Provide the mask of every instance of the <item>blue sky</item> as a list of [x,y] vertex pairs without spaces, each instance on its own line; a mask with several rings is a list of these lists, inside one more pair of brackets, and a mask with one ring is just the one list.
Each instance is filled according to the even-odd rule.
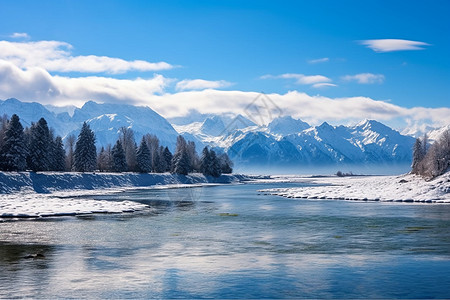
[[[304,98],[333,100],[340,99],[368,99],[377,105],[368,106],[362,117],[376,117],[380,115],[369,112],[381,104],[394,105],[396,113],[385,114],[386,121],[405,119],[404,123],[425,122],[443,125],[449,104],[450,86],[450,17],[450,1],[158,1],[0,1],[0,59],[18,67],[15,74],[29,80],[29,91],[24,91],[17,82],[11,82],[11,66],[4,64],[9,73],[0,73],[0,99],[16,97],[22,100],[62,105],[73,104],[79,105],[86,97],[98,101],[127,101],[131,103],[148,105],[163,114],[182,114],[191,109],[215,111],[196,97],[212,99],[210,106],[219,105],[224,98],[236,99],[237,95],[248,95],[240,101],[250,101],[258,91],[280,98],[280,106],[287,111],[294,106],[304,105]],[[294,115],[312,121],[321,119],[320,110],[315,113],[295,111]],[[322,119],[338,119],[341,109],[333,113],[325,114]],[[121,87],[112,92],[102,90],[111,83]],[[138,90],[139,96],[120,92],[128,89]],[[178,105],[185,108],[171,111],[165,104]],[[98,68],[90,68],[92,59],[98,63]],[[44,45],[43,41],[54,41],[60,44]],[[417,111],[418,107],[430,108],[427,112]],[[99,61],[98,57],[121,59]],[[300,94],[297,105],[293,92]],[[282,98],[290,91],[293,98]],[[237,105],[232,107],[237,113],[241,106]],[[33,68],[46,70],[43,74]],[[43,86],[51,92],[42,92]],[[49,53],[54,58],[43,57]],[[359,114],[347,118],[355,119]]]

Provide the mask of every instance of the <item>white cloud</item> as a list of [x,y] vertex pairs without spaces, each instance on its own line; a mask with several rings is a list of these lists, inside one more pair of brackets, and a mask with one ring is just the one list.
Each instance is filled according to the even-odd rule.
[[336,84],[328,83],[315,83],[317,84],[313,84],[312,87],[315,88],[321,88],[330,87],[334,87],[338,86]]
[[43,69],[35,67],[24,70],[9,62],[0,59],[0,98],[4,99],[12,97],[25,101],[37,101],[43,104],[70,105],[81,105],[87,100],[91,99],[100,102],[112,102],[125,101],[131,104],[141,104],[146,102],[147,97],[151,96],[158,93],[163,93],[165,88],[173,81],[160,75],[154,75],[154,77],[149,79],[138,78],[133,80],[94,76],[73,78],[61,76],[53,76]]
[[378,83],[380,84],[384,82],[385,78],[385,76],[381,74],[363,73],[359,73],[361,74],[351,75],[346,75],[342,77],[342,80],[347,81],[355,81],[360,84],[373,84]]
[[387,52],[407,50],[425,50],[424,46],[429,46],[430,44],[424,42],[407,40],[399,39],[374,39],[372,40],[366,40],[360,41],[360,44],[364,45],[368,48],[372,49],[376,52]]
[[271,75],[266,75],[259,77],[262,79],[278,78],[289,79],[294,79],[296,80],[296,84],[303,85],[313,85],[319,83],[324,83],[333,81],[329,78],[325,76],[321,75],[308,75],[292,73],[285,73],[287,74],[275,75],[277,76]]
[[137,60],[129,61],[118,58],[91,55],[85,56],[72,56],[72,45],[64,42],[56,41],[18,42],[0,41],[0,59],[6,60],[11,62],[22,69],[28,68],[39,67],[48,71],[65,72],[104,73],[118,74],[130,71],[154,71],[170,69],[175,67],[165,62],[158,62],[154,63],[141,60]]
[[323,57],[325,58],[314,59],[306,61],[311,64],[314,64],[328,62],[329,60],[329,58],[327,57]]
[[9,36],[10,38],[19,39],[28,39],[31,37],[26,33],[13,33],[13,34]]
[[179,81],[176,85],[176,90],[180,91],[191,90],[213,89],[221,88],[230,86],[232,85],[231,83],[224,80],[216,81],[211,81],[200,79],[194,79],[192,80],[188,79],[184,79],[186,80]]
[[[32,68],[23,70],[9,62],[0,60],[0,100],[14,97],[24,101],[36,101],[43,104],[64,105],[76,105],[81,106],[86,100],[93,100],[99,102],[123,102],[136,105],[147,105],[166,117],[184,116],[194,109],[202,113],[222,113],[245,114],[245,109],[260,94],[256,92],[228,91],[209,89],[198,91],[186,91],[174,93],[165,93],[166,88],[174,81],[159,74],[147,79],[140,78],[129,80],[94,76],[74,78],[52,75],[41,68]],[[450,108],[429,108],[419,107],[407,108],[395,105],[386,101],[376,100],[366,97],[330,98],[317,95],[313,96],[296,91],[291,91],[284,94],[271,94],[267,95],[281,110],[294,117],[302,119],[314,125],[324,121],[339,123],[343,121],[357,121],[365,118],[383,121],[387,124],[401,120],[405,126],[409,124],[418,124],[425,122],[434,126],[440,126],[447,125]]]

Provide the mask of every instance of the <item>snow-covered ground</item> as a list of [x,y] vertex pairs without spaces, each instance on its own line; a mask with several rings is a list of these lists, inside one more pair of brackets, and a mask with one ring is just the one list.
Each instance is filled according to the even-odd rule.
[[143,204],[131,201],[109,201],[92,199],[92,195],[101,195],[118,192],[130,188],[173,188],[213,184],[233,183],[249,179],[242,175],[223,175],[218,178],[206,177],[201,174],[193,174],[186,176],[169,174],[105,173],[65,173],[49,172],[41,173],[19,172],[0,172],[0,219],[11,218],[30,218],[99,213],[114,213],[131,212],[152,209]]
[[319,177],[315,178],[275,177],[274,180],[282,181],[295,182],[313,183],[313,186],[309,186],[293,188],[280,188],[261,190],[261,192],[291,198],[320,199],[350,200],[371,201],[404,202],[450,203],[450,171],[430,181],[426,181],[422,178],[418,176],[409,174],[394,176],[364,176],[342,177]]

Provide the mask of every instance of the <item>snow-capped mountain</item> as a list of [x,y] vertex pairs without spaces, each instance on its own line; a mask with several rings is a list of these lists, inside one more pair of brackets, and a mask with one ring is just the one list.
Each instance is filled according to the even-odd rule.
[[[327,123],[312,127],[305,122],[287,116],[275,119],[265,127],[256,125],[241,115],[234,117],[226,115],[195,115],[196,122],[180,125],[172,125],[164,118],[150,108],[121,104],[100,104],[90,101],[80,108],[76,108],[71,116],[67,110],[57,114],[38,103],[26,103],[13,98],[0,102],[0,114],[18,114],[24,126],[29,126],[44,116],[50,127],[55,128],[55,133],[64,137],[70,134],[77,135],[84,121],[88,122],[96,134],[97,146],[104,146],[108,144],[114,144],[118,137],[120,128],[125,127],[133,129],[137,144],[144,133],[156,134],[162,144],[174,149],[177,135],[181,133],[186,139],[196,142],[198,152],[206,145],[227,152],[236,165],[308,165],[351,164],[408,163],[411,159],[411,151],[414,141],[414,137],[406,136],[374,120],[365,120],[353,126],[333,126]],[[430,132],[430,140],[435,136]],[[436,132],[436,137],[443,129]]]
[[91,101],[87,102],[80,108],[75,109],[71,117],[67,111],[57,114],[49,110],[44,106],[38,103],[22,102],[16,99],[9,99],[4,101],[0,101],[0,114],[5,114],[9,116],[15,113],[19,116],[24,127],[31,126],[31,122],[37,122],[42,116],[46,119],[49,126],[55,130],[55,134],[65,137],[71,134],[77,136],[83,122],[87,122],[96,135],[97,142],[97,146],[105,146],[108,144],[114,144],[118,137],[120,128],[124,126],[133,129],[137,144],[143,135],[149,133],[158,136],[162,145],[167,146],[172,150],[175,148],[176,138],[178,133],[167,120],[148,107],[140,107],[131,105],[119,104],[101,104]]
[[[138,144],[142,136],[148,133],[158,137],[162,145],[168,146],[173,150],[175,146],[176,138],[178,133],[167,120],[148,107],[143,107],[121,104],[100,104],[92,101],[88,101],[80,108],[75,110],[71,120],[79,124],[85,121],[90,125],[91,129],[95,132],[98,145],[114,144],[117,139],[121,127],[125,127],[133,129],[136,141]],[[72,133],[78,135],[79,128]]]
[[308,123],[304,122],[301,120],[294,119],[290,116],[286,116],[282,117],[279,117],[270,122],[267,127],[270,133],[277,135],[280,135],[285,136],[290,134],[294,134],[302,131],[306,129],[311,127]]

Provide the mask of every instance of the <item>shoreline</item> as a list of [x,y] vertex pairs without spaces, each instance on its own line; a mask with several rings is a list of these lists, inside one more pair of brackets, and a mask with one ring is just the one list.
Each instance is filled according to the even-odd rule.
[[[377,175],[373,176],[323,177],[292,177],[290,182],[307,183],[315,184],[314,186],[287,188],[279,188],[258,190],[258,192],[290,198],[294,198],[314,200],[334,200],[384,202],[423,203],[443,203],[450,204],[450,171],[432,180],[428,181],[419,176],[411,174],[381,176]],[[280,181],[284,178],[280,176]]]
[[145,187],[158,186],[156,185],[211,183],[226,184],[251,180],[251,176],[239,174],[224,174],[216,178],[197,173],[193,173],[188,175],[182,175],[166,173],[90,173],[68,172],[0,172],[0,195],[28,192],[42,194],[50,194],[55,192],[64,191],[95,190],[97,189]]
[[145,204],[133,201],[114,201],[93,199],[93,196],[111,194],[133,189],[161,189],[182,188],[226,184],[235,184],[252,180],[251,176],[237,174],[223,175],[217,178],[201,175],[203,174],[178,175],[166,173],[158,174],[118,173],[83,173],[69,172],[65,173],[49,172],[34,173],[30,172],[0,172],[0,222],[8,220],[33,219],[107,213],[130,213],[147,210],[151,212],[152,208]]

